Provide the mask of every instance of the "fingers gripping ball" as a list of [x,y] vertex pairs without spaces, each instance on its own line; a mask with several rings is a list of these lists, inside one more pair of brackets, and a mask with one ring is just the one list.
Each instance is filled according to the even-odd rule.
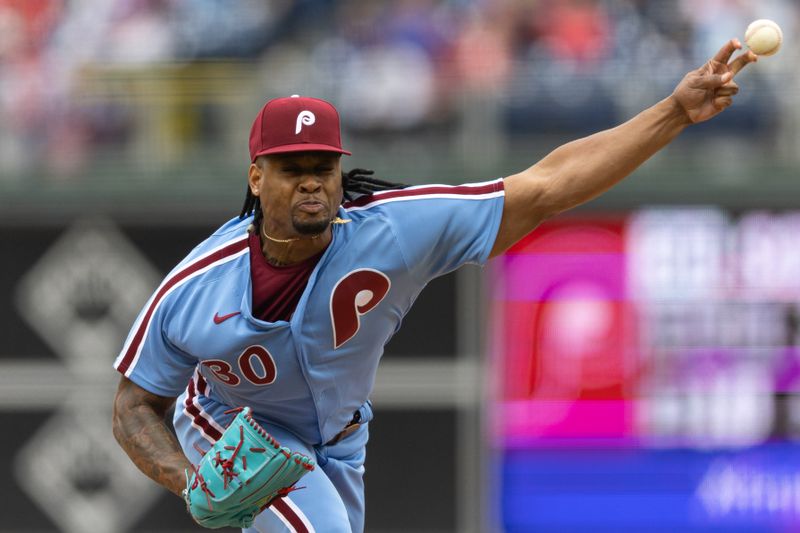
[[777,53],[781,46],[783,38],[782,32],[778,24],[771,20],[767,19],[760,19],[751,23],[746,30],[745,35],[745,41],[749,48],[755,53],[760,56],[769,56]]
[[198,524],[209,528],[232,527],[247,528],[251,526],[256,516],[278,498],[285,496],[294,489],[295,483],[304,475],[315,468],[313,461],[308,457],[283,447],[252,418],[250,407],[241,409],[220,438],[205,454],[192,473],[187,472],[187,486],[184,492],[184,498],[191,515]]

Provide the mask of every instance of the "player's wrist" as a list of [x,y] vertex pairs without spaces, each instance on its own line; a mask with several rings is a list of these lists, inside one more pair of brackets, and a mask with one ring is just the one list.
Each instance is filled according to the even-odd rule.
[[692,123],[688,109],[684,105],[675,93],[673,93],[663,100],[664,109],[668,115],[678,122],[688,126]]
[[681,102],[678,96],[674,92],[657,104],[663,111],[668,120],[675,124],[675,126],[683,128],[693,124],[689,111]]
[[162,485],[168,490],[179,497],[184,498],[184,493],[187,487],[187,482],[191,475],[191,464],[185,459],[173,468],[174,473],[171,473],[169,477],[163,480]]

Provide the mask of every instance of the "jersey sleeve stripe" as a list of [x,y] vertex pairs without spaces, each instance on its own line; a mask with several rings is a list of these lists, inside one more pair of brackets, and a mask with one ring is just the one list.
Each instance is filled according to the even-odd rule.
[[149,302],[146,313],[136,327],[135,333],[124,347],[114,366],[117,370],[128,377],[133,369],[143,346],[152,317],[159,306],[170,292],[192,278],[215,267],[225,263],[247,252],[248,248],[247,235],[228,242],[218,247],[195,260],[163,282]]
[[476,200],[500,196],[504,195],[504,183],[501,178],[494,181],[454,186],[444,185],[435,185],[415,186],[402,189],[377,192],[371,195],[362,196],[352,201],[344,203],[343,208],[347,211],[351,211],[364,209],[392,201],[414,200],[430,198],[472,199]]
[[270,508],[287,527],[291,533],[315,533],[315,530],[306,517],[293,501],[286,497],[274,500]]

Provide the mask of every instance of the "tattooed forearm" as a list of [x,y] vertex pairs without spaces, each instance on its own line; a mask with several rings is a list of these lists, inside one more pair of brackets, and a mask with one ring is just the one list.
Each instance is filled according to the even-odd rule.
[[114,403],[113,422],[113,432],[116,439],[138,468],[146,475],[179,496],[185,485],[185,469],[190,468],[190,464],[164,420],[165,413],[174,402],[174,398],[166,398],[154,395],[146,391],[126,378],[122,378]]

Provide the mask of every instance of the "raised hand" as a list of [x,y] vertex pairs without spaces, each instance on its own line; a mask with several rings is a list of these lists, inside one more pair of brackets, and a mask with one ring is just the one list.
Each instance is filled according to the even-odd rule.
[[694,123],[703,122],[715,116],[732,104],[733,96],[738,93],[739,87],[733,80],[736,74],[748,64],[758,60],[758,56],[749,50],[731,61],[731,57],[735,51],[742,48],[741,42],[737,39],[731,39],[719,51],[716,55],[701,67],[688,73],[677,86],[672,95],[684,110],[689,120]]

